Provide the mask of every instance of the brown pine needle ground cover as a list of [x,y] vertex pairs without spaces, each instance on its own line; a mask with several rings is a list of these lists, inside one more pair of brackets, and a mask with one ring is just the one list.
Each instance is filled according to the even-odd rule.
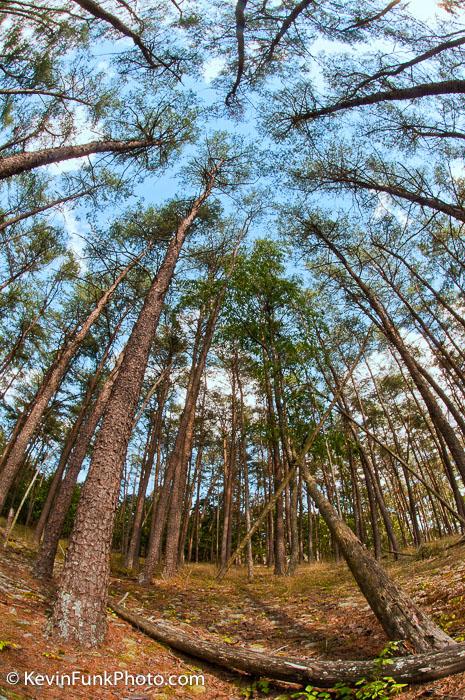
[[[247,583],[244,570],[233,570],[224,581],[217,583],[214,568],[207,565],[187,565],[176,579],[158,578],[148,590],[120,570],[115,556],[111,593],[118,600],[125,596],[125,605],[149,619],[163,618],[197,635],[263,652],[300,658],[361,659],[376,656],[387,640],[343,563],[322,563],[301,566],[293,578],[276,578],[264,567],[257,567],[254,583]],[[150,698],[194,697],[240,699],[251,695],[252,679],[224,672],[170,650],[134,630],[131,626],[109,613],[109,632],[106,644],[96,651],[79,651],[65,645],[55,648],[43,634],[48,614],[51,590],[38,583],[30,573],[34,550],[31,540],[22,537],[0,552],[0,583],[1,641],[11,643],[0,652],[0,695],[13,700],[17,698]],[[390,573],[402,583],[416,601],[425,607],[454,638],[465,639],[465,546],[445,549],[447,542],[425,550],[426,559],[403,558],[401,562],[389,565]],[[189,674],[204,673],[205,687],[133,688],[91,689],[76,686],[71,689],[8,687],[4,675],[13,669],[22,672],[32,669],[41,673],[66,673],[74,669],[93,674],[120,670],[132,673]],[[401,698],[437,698],[461,700],[465,697],[465,674],[408,690]],[[295,692],[295,688],[271,683],[269,694],[263,695],[254,690],[254,697],[270,697]]]

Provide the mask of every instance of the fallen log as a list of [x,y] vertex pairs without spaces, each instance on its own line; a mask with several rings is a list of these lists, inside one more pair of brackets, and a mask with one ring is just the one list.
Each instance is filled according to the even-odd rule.
[[205,639],[191,634],[162,620],[151,622],[110,600],[109,607],[121,618],[150,637],[188,655],[233,671],[240,671],[250,675],[312,685],[319,687],[333,687],[336,683],[341,682],[351,685],[362,678],[371,679],[386,675],[392,677],[398,682],[417,684],[435,680],[465,671],[465,644],[455,644],[443,650],[402,657],[392,658],[388,667],[380,668],[375,660],[359,661],[327,660],[302,660],[281,656],[274,656]]

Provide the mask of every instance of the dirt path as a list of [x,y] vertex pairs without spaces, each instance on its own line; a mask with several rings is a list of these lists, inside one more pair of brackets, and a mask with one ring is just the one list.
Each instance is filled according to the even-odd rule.
[[[112,581],[112,593],[118,598],[126,596],[125,605],[154,619],[161,618],[184,627],[194,634],[261,651],[303,658],[373,658],[387,643],[383,632],[342,564],[314,564],[300,567],[296,577],[275,579],[265,567],[258,567],[254,582],[247,585],[243,572],[233,571],[226,580],[217,584],[213,567],[202,565],[185,567],[181,576],[169,581],[157,580],[150,589],[141,588],[135,580],[116,574]],[[123,698],[167,700],[174,697],[240,700],[245,697],[290,697],[292,690],[285,686],[272,686],[266,695],[253,688],[253,680],[212,668],[177,654],[136,632],[128,625],[110,614],[108,639],[103,648],[87,652],[61,645],[59,649],[44,636],[51,590],[40,585],[31,575],[32,549],[19,542],[5,552],[0,552],[0,585],[1,641],[12,643],[0,653],[0,696],[13,700],[24,698],[64,698],[63,689],[55,687],[8,686],[4,675],[10,670],[33,670],[44,674],[67,673],[74,670],[93,675],[102,673],[159,674],[177,679],[203,674],[204,685],[149,687],[125,687],[120,680],[118,687],[93,688],[91,696],[87,687],[78,684],[66,691],[66,698]],[[431,559],[391,565],[391,573],[403,583],[417,601],[426,607],[453,637],[465,636],[465,547],[440,553]],[[462,700],[465,696],[465,677],[459,676],[405,692],[402,698],[435,698]]]

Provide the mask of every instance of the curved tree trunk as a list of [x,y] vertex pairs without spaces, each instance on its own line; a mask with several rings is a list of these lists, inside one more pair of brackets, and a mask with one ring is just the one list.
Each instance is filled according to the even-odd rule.
[[[338,683],[353,685],[362,678],[373,679],[379,678],[379,666],[375,661],[303,660],[280,656],[274,656],[213,641],[194,636],[162,620],[149,622],[140,615],[109,601],[110,608],[121,618],[154,639],[193,657],[233,671],[241,671],[254,676],[272,678],[296,683],[309,684],[319,687],[333,687]],[[396,682],[410,684],[427,682],[465,671],[465,644],[453,644],[450,649],[391,659],[388,673]]]
[[36,575],[43,578],[51,578],[56,554],[68,511],[71,505],[75,486],[94,433],[106,407],[115,380],[124,355],[120,354],[113,370],[107,379],[83,424],[70,457],[67,471],[64,478],[61,482],[51,511],[44,530],[44,536],[40,545],[34,569]]
[[114,282],[104,293],[92,311],[82,324],[78,330],[74,331],[63,347],[59,351],[53,363],[47,372],[24,420],[21,417],[21,424],[19,430],[13,429],[12,444],[3,461],[0,477],[0,512],[2,508],[9,489],[14,478],[24,459],[25,452],[32,437],[39,425],[45,411],[51,399],[59,387],[65,375],[69,365],[92,326],[97,320],[120,283],[147,252],[151,245],[121,271]]
[[80,158],[91,154],[108,152],[119,153],[125,153],[162,145],[163,142],[144,139],[121,141],[117,140],[95,141],[82,144],[42,149],[32,152],[27,152],[9,156],[0,159],[0,180],[46,165],[76,158]]
[[97,437],[87,479],[83,489],[51,619],[50,628],[55,637],[75,642],[86,647],[92,647],[103,641],[106,631],[106,600],[110,571],[110,558],[113,527],[119,492],[121,476],[150,350],[168,288],[180,253],[188,232],[213,187],[221,162],[205,176],[205,188],[192,204],[189,214],[182,220],[170,242],[163,262],[149,291],[126,346],[123,361],[108,402],[101,428]]

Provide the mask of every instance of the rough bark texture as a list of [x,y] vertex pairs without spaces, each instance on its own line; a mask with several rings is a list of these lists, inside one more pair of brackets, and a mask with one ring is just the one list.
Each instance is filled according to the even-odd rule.
[[91,154],[108,152],[117,153],[125,153],[145,149],[152,146],[160,146],[162,142],[143,139],[136,139],[128,141],[111,140],[101,141],[94,141],[82,144],[43,149],[32,152],[21,153],[0,159],[0,180],[25,172],[32,170],[38,167],[66,160],[83,157]]
[[68,511],[71,505],[75,486],[84,460],[96,428],[102,416],[108,401],[118,370],[123,358],[121,353],[113,370],[101,390],[81,429],[70,457],[67,471],[64,478],[61,482],[54,504],[44,530],[44,535],[38,553],[34,569],[37,576],[44,578],[51,578],[57,549]]
[[302,473],[308,489],[321,515],[339,546],[346,562],[350,569],[360,589],[389,638],[395,640],[409,640],[419,652],[433,649],[441,649],[455,642],[415,605],[412,601],[387,575],[381,566],[361,543],[320,491],[315,480],[310,474],[307,466],[302,464]]
[[[149,622],[139,615],[110,601],[110,607],[117,615],[152,638],[184,653],[230,670],[241,671],[259,677],[260,676],[321,687],[332,687],[337,683],[353,684],[362,678],[375,679],[379,677],[379,666],[373,661],[303,660],[279,656],[269,656],[263,653],[202,639],[198,635],[192,636],[184,631],[164,621]],[[405,657],[394,658],[389,666],[389,676],[402,683],[417,684],[435,680],[465,671],[465,644],[454,644],[446,650]]]
[[209,176],[203,192],[194,202],[189,213],[182,221],[170,242],[163,262],[146,298],[125,349],[123,361],[108,402],[103,422],[97,438],[87,479],[83,489],[50,623],[50,629],[54,636],[87,647],[102,643],[106,632],[106,603],[109,575],[112,534],[122,471],[150,349],[156,330],[166,294],[185,238],[199,211],[212,189],[217,168]]
[[74,447],[84,421],[96,387],[109,355],[116,334],[115,330],[99,362],[96,370],[89,382],[77,417],[73,425],[69,431],[60,458],[57,468],[52,481],[34,533],[36,540],[39,541],[41,537],[50,513],[55,497],[57,491],[60,485],[70,455]]
[[15,476],[23,461],[26,449],[31,439],[39,425],[43,415],[51,399],[59,387],[71,361],[77,352],[92,326],[99,317],[120,283],[148,250],[147,249],[121,271],[114,282],[104,293],[92,311],[81,325],[79,329],[74,332],[58,353],[52,365],[46,374],[25,418],[20,417],[21,425],[18,430],[14,429],[10,447],[3,462],[0,477],[0,512],[4,504],[8,491]]

